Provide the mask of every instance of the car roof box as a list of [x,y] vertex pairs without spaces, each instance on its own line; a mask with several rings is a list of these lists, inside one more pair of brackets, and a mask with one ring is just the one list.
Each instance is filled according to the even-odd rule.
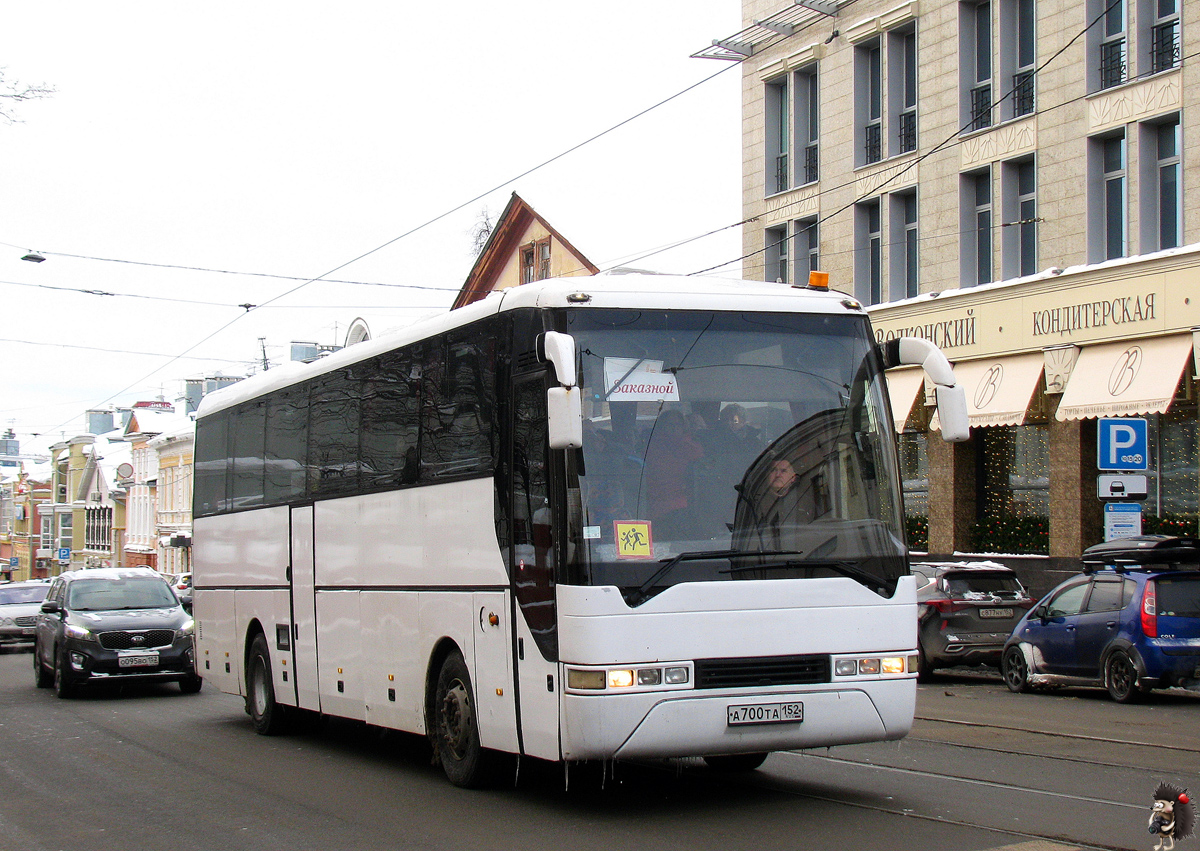
[[1143,565],[1167,566],[1174,565],[1200,565],[1200,542],[1196,538],[1159,535],[1147,535],[1118,539],[1086,548],[1081,559],[1087,572],[1102,566],[1112,565],[1119,570],[1124,567]]

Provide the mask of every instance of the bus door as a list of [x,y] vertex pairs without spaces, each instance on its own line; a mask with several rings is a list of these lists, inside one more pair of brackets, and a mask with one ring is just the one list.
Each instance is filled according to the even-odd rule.
[[518,728],[522,754],[552,760],[559,760],[559,697],[555,579],[557,556],[547,445],[545,373],[515,383],[513,398],[512,460],[509,490],[511,496],[509,549],[514,614],[513,647],[519,710]]
[[310,505],[292,509],[289,576],[290,584],[292,626],[291,633],[292,670],[294,675],[295,703],[301,708],[320,711],[317,665],[317,638],[315,604],[314,508]]

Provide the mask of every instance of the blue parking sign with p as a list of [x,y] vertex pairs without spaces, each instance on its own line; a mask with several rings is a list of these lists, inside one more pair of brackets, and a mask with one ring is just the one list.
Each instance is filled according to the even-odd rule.
[[1147,470],[1149,466],[1148,449],[1148,421],[1143,418],[1100,418],[1097,422],[1097,469],[1102,470],[1115,470],[1124,471]]

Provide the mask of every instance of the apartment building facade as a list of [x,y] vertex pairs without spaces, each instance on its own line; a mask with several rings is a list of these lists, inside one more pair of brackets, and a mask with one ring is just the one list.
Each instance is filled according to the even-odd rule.
[[1196,531],[1198,493],[1194,330],[1200,326],[1200,156],[1199,0],[911,0],[743,0],[743,28],[697,55],[742,62],[744,267],[746,277],[803,285],[810,270],[828,271],[831,285],[867,304],[880,338],[909,334],[931,338],[946,350],[968,392],[974,435],[967,444],[951,446],[929,436],[938,426],[914,371],[888,377],[900,439],[913,544],[938,554],[972,551],[1031,553],[1068,561],[1112,532],[1098,488],[1097,420],[1127,416],[1149,421],[1150,460],[1146,498],[1135,500],[1143,531]]

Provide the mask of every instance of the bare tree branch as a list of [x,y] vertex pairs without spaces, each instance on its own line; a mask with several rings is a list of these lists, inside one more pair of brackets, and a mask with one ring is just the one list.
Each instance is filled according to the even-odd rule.
[[0,120],[10,125],[21,121],[16,112],[15,105],[26,101],[44,98],[54,94],[56,90],[52,87],[45,84],[23,85],[17,79],[9,80],[6,76],[6,68],[0,67]]

